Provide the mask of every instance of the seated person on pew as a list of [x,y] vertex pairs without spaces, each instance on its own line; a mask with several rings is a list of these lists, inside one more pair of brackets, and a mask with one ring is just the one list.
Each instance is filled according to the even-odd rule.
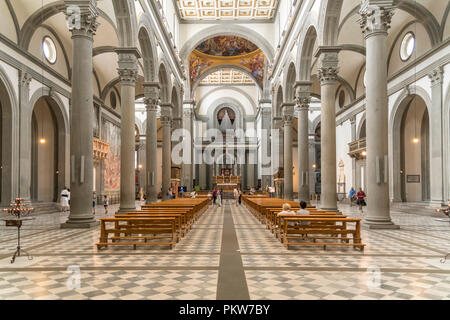
[[[301,209],[297,211],[296,215],[309,215],[310,213],[309,211],[305,209],[307,207],[307,203],[304,201],[300,201],[300,207]],[[297,223],[297,225],[307,225],[310,223],[307,221],[304,221]]]
[[[280,212],[276,215],[278,216],[283,215],[293,215],[297,214],[293,211],[291,211],[291,207],[289,203],[284,203],[282,207],[283,209],[284,210]],[[289,225],[295,225],[295,223],[289,223]]]

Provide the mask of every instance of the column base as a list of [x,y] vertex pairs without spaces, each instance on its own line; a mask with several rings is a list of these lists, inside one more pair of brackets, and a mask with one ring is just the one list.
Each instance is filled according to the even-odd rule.
[[69,219],[64,223],[60,225],[61,229],[85,229],[95,227],[100,225],[100,221],[92,220],[81,220],[83,219],[77,220],[71,220]]
[[370,229],[400,229],[400,226],[395,224],[391,221],[377,221],[364,219],[362,223],[362,225]]
[[131,207],[133,208],[119,208],[119,209],[116,213],[120,214],[122,213],[126,213],[132,211],[136,211],[136,207]]
[[[323,210],[329,212],[333,212],[339,215],[340,215],[344,214],[338,209],[332,209],[324,208],[320,207],[320,210]],[[308,209],[307,207],[306,210]]]

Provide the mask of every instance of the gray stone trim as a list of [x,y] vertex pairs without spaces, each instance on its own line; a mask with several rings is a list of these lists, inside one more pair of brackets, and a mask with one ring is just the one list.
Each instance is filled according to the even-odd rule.
[[41,27],[47,29],[55,38],[62,49],[63,55],[65,62],[68,74],[69,80],[71,79],[71,69],[69,59],[65,48],[60,38],[55,30],[51,27],[45,24],[42,24]]
[[[42,74],[32,69],[28,66],[24,64],[0,50],[0,59],[15,68],[19,70],[26,70],[34,79],[51,88],[55,91],[59,93],[68,98],[71,98],[71,93],[54,82],[42,76]],[[69,86],[71,86],[67,79],[63,79],[62,81]],[[54,71],[50,72],[53,76]],[[2,36],[0,33],[0,39]],[[47,72],[52,69],[48,69]],[[62,76],[58,76],[59,79]],[[48,68],[43,68],[46,69]]]
[[[26,51],[19,47],[13,42],[2,34],[0,34],[0,42],[8,46],[17,52],[22,55],[40,68],[46,70],[44,71],[48,73],[57,78],[62,82],[68,86],[72,86],[69,80],[60,74]],[[0,50],[0,59],[6,62],[12,66],[18,69],[22,69],[22,67],[30,68],[28,66],[23,64],[14,58],[10,56],[4,52]],[[30,73],[34,72],[37,74],[34,70],[30,69]],[[32,75],[35,79],[37,78],[33,75]]]
[[[164,24],[156,6],[156,1],[147,1],[149,6],[152,11],[153,17],[157,20],[157,24],[162,28],[159,28],[164,39],[158,39],[160,43],[163,42],[167,47],[170,52],[166,52],[171,56],[171,60],[176,62],[174,66],[176,70],[173,70],[176,75],[177,73],[177,78],[182,80],[186,80],[183,71],[182,66],[175,51],[175,50],[171,44],[172,43],[169,36],[168,32],[169,31],[165,29]],[[147,14],[146,12],[142,14]]]
[[17,15],[16,15],[13,7],[11,4],[10,0],[5,0],[5,2],[7,6],[13,20],[16,32],[17,39],[17,43],[20,43],[21,34],[20,31],[20,27],[18,22]]

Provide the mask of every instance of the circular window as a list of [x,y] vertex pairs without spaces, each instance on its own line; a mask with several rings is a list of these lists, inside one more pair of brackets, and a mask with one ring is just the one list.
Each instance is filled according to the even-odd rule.
[[110,101],[111,107],[115,109],[117,104],[116,96],[114,92],[112,91],[111,90],[110,97]]
[[413,33],[412,32],[408,32],[403,38],[400,48],[400,56],[402,61],[405,61],[409,59],[412,55],[414,51],[415,47],[415,37]]
[[363,79],[363,83],[364,87],[368,87],[367,86],[366,71],[365,71]]
[[53,41],[50,37],[46,36],[47,37],[44,37],[42,44],[43,52],[46,59],[49,63],[53,64],[55,63],[57,58],[56,51],[56,47]]
[[345,102],[345,93],[342,89],[339,94],[339,107],[342,108],[344,106]]

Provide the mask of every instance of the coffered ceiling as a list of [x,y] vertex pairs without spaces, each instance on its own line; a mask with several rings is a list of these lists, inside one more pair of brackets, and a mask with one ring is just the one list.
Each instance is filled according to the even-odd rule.
[[175,0],[178,7],[181,19],[191,21],[196,21],[201,20],[205,21],[212,20],[254,20],[258,21],[265,20],[271,20],[275,15],[278,4],[280,0]]

